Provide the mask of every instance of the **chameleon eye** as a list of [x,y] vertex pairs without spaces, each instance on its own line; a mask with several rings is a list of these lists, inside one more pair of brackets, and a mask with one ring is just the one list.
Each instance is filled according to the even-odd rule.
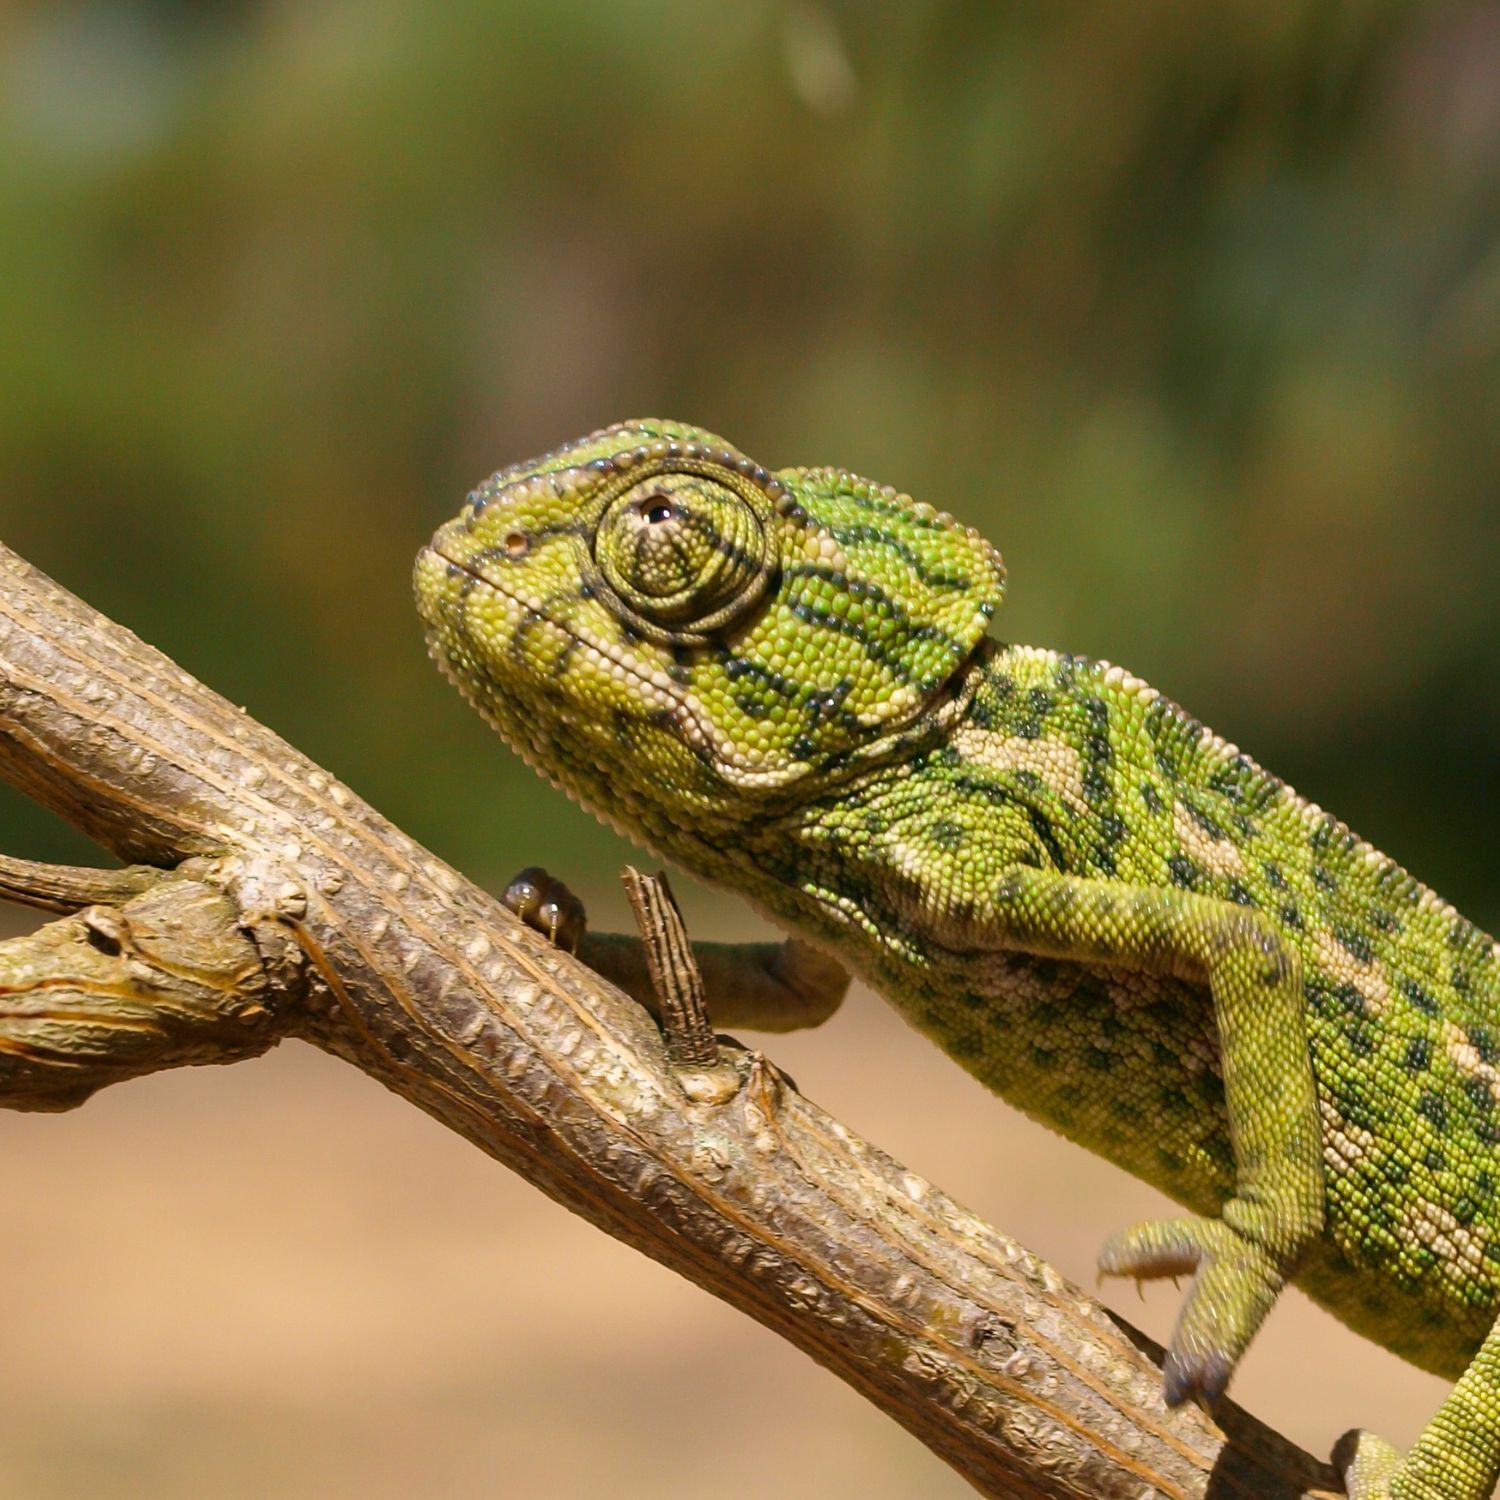
[[695,473],[670,473],[637,485],[616,497],[603,512],[594,540],[594,559],[613,593],[648,632],[666,640],[694,639],[731,623],[762,594],[769,569],[769,548],[761,516],[739,489]]

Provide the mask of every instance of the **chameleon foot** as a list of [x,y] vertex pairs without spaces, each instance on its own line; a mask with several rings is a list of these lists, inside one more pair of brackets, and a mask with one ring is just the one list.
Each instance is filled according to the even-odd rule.
[[1484,1500],[1492,1495],[1493,1466],[1485,1461],[1487,1456],[1464,1451],[1463,1447],[1449,1447],[1446,1452],[1424,1451],[1422,1442],[1406,1457],[1384,1440],[1357,1429],[1344,1435],[1334,1449],[1333,1463],[1341,1472],[1349,1500]]
[[1356,1430],[1345,1435],[1334,1450],[1333,1461],[1340,1471],[1350,1500],[1390,1500],[1393,1495],[1392,1482],[1401,1471],[1403,1464],[1402,1455],[1388,1443],[1371,1434]]
[[1500,1325],[1496,1324],[1434,1417],[1405,1455],[1366,1431],[1352,1431],[1339,1440],[1333,1455],[1334,1464],[1342,1471],[1350,1500],[1490,1500],[1500,1473],[1500,1422],[1497,1418],[1497,1393],[1500,1387]]
[[1148,1279],[1192,1273],[1193,1277],[1163,1364],[1165,1395],[1169,1407],[1193,1400],[1207,1406],[1223,1393],[1237,1362],[1285,1283],[1286,1274],[1276,1257],[1219,1219],[1188,1218],[1139,1224],[1110,1238],[1099,1255],[1100,1273]]
[[576,952],[586,929],[586,913],[582,903],[565,884],[540,867],[529,867],[516,874],[501,897],[504,905],[522,921],[568,952]]

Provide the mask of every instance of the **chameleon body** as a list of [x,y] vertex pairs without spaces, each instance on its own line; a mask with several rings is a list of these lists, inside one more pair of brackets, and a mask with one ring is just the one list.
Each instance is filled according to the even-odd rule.
[[935,508],[834,468],[766,471],[711,434],[667,421],[638,421],[608,429],[488,479],[418,557],[415,588],[433,655],[529,764],[614,826],[706,880],[737,889],[788,929],[834,952],[983,1083],[1034,1116],[1168,1192],[1191,1216],[1133,1227],[1106,1243],[1101,1269],[1139,1277],[1194,1272],[1163,1370],[1169,1401],[1213,1400],[1288,1278],[1364,1335],[1459,1383],[1408,1457],[1361,1435],[1346,1473],[1351,1495],[1483,1500],[1500,1470],[1500,1164],[1500,958],[1495,943],[1395,864],[1144,683],[1111,665],[990,639],[1005,580],[998,552]]

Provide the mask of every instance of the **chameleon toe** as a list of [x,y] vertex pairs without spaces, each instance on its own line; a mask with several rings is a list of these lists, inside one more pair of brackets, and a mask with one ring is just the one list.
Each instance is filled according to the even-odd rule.
[[1209,1410],[1224,1392],[1234,1368],[1233,1361],[1224,1350],[1207,1350],[1184,1352],[1174,1347],[1169,1349],[1163,1363],[1163,1387],[1165,1403],[1170,1408],[1193,1402]]
[[1129,1277],[1142,1280],[1178,1277],[1196,1271],[1205,1248],[1203,1235],[1198,1233],[1198,1220],[1148,1221],[1119,1232],[1106,1241],[1099,1254],[1098,1268],[1101,1275]]
[[586,929],[586,914],[583,904],[564,883],[539,866],[531,866],[519,872],[508,884],[501,898],[504,905],[523,922],[566,951],[575,952]]

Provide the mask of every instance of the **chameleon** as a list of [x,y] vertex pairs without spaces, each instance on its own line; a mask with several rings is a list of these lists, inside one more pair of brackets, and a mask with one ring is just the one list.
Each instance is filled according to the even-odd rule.
[[1100,1271],[1139,1279],[1192,1274],[1162,1365],[1166,1402],[1214,1402],[1284,1285],[1292,1279],[1354,1330],[1456,1384],[1406,1456],[1364,1431],[1340,1445],[1351,1500],[1484,1500],[1500,1475],[1500,947],[1399,866],[1132,673],[1103,661],[1001,641],[990,632],[1007,582],[1001,554],[978,533],[929,504],[835,467],[765,469],[712,433],[673,421],[633,419],[501,471],[482,483],[417,556],[414,591],[431,654],[453,682],[531,766],[606,822],[707,882],[736,890],[791,933],[863,978],[982,1083],[1032,1116],[1167,1192],[1186,1212],[1116,1233],[1100,1252]]

